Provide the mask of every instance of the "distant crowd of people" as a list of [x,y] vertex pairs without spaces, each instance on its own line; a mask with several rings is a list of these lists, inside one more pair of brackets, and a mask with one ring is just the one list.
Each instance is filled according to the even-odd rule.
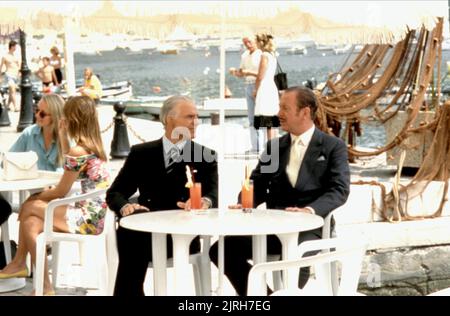
[[[41,65],[38,70],[33,73],[42,81],[42,93],[60,93],[62,89],[63,79],[63,74],[62,69],[64,66],[64,61],[57,47],[53,46],[50,50],[50,56],[39,57],[39,62]],[[8,100],[6,106],[12,111],[20,111],[20,104],[18,104],[16,94],[18,87],[20,74],[21,62],[18,56],[16,56],[17,42],[11,39],[8,46],[8,53],[1,58],[0,71],[3,76],[3,82],[8,84]],[[88,66],[84,71],[84,81],[82,86],[77,89],[78,95],[90,96],[97,104],[102,96],[102,86],[98,76],[94,74],[93,69]]]

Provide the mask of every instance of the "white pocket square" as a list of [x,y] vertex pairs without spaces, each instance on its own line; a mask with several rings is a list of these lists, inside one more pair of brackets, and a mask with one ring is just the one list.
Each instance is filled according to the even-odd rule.
[[325,161],[326,160],[324,156],[319,156],[317,159],[317,161]]

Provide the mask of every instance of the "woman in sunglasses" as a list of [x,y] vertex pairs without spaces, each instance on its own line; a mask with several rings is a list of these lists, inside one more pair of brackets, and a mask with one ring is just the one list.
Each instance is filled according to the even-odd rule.
[[25,129],[10,149],[11,152],[22,152],[33,151],[37,153],[38,159],[38,169],[50,171],[62,171],[63,161],[63,155],[68,152],[69,146],[67,136],[61,134],[58,125],[63,113],[64,100],[59,95],[49,94],[42,97],[37,106],[35,115],[36,119],[36,124],[30,126]]

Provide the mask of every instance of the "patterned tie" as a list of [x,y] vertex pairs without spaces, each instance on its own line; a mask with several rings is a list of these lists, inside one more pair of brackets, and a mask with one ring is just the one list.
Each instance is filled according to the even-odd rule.
[[168,161],[166,169],[167,173],[170,173],[174,168],[176,163],[180,161],[180,152],[178,148],[179,147],[174,146],[172,147],[171,147],[168,153],[169,158]]
[[286,172],[289,180],[292,186],[295,187],[297,180],[301,163],[303,159],[304,152],[301,147],[303,144],[300,137],[296,136],[298,137],[293,138],[290,150],[290,156],[288,164],[286,167]]

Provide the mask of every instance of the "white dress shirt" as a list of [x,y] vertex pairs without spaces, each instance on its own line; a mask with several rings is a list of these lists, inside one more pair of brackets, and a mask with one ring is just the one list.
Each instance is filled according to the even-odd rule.
[[[289,181],[294,188],[297,182],[302,162],[306,151],[309,145],[315,129],[314,125],[303,133],[299,135],[295,135],[291,134],[291,144],[289,161],[286,167],[286,173],[288,177]],[[314,209],[310,207],[305,207],[312,211],[312,213],[315,213]]]
[[186,140],[183,140],[175,144],[170,141],[164,134],[162,138],[162,139],[164,155],[165,167],[167,168],[169,164],[170,154],[172,148],[176,148],[181,155],[181,153],[186,143]]
[[288,176],[290,182],[293,187],[295,187],[299,173],[302,162],[306,151],[308,147],[314,132],[314,124],[312,127],[300,135],[295,135],[291,134],[291,141],[290,156],[289,161],[286,167],[286,172]]

